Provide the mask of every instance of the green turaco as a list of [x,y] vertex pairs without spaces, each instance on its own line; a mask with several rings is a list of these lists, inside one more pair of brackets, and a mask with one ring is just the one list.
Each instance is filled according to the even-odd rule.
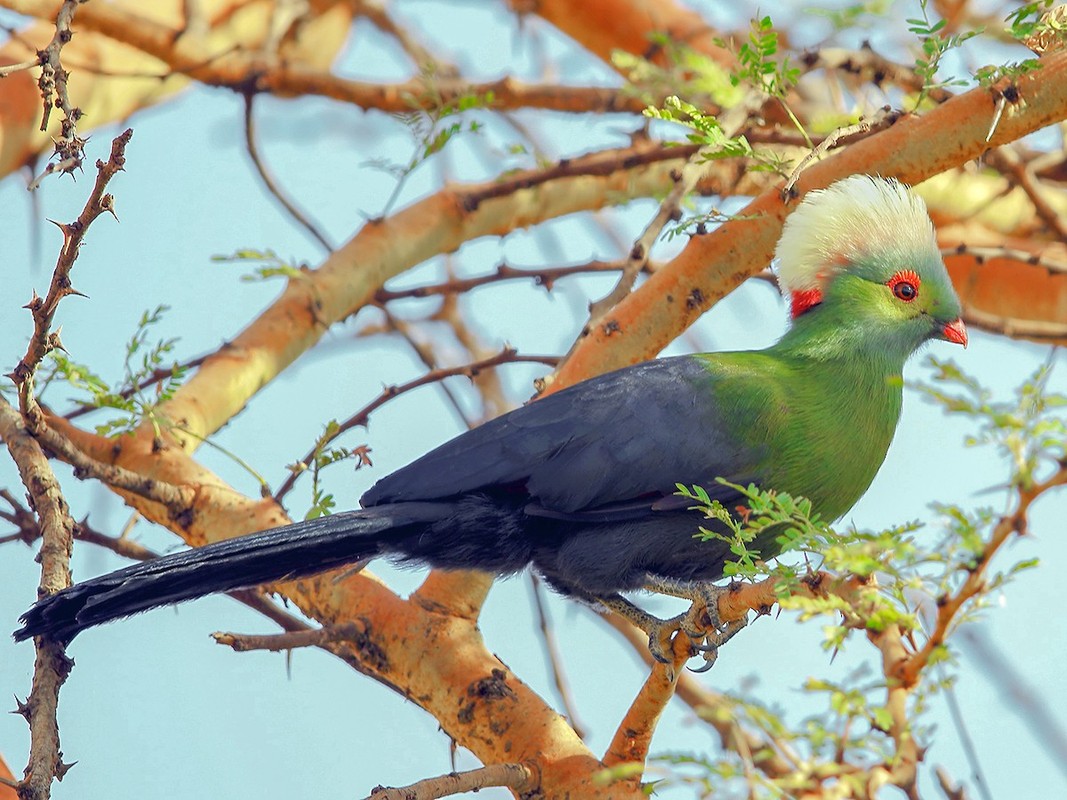
[[858,175],[809,193],[788,218],[776,253],[780,284],[792,307],[792,326],[776,345],[762,351],[703,354],[659,359],[593,378],[511,412],[459,436],[376,483],[361,499],[362,508],[184,551],[83,582],[39,602],[25,614],[18,638],[44,634],[69,642],[82,629],[154,607],[217,592],[310,574],[379,556],[447,569],[479,569],[503,576],[531,566],[560,593],[617,609],[645,629],[659,658],[679,620],[662,622],[644,613],[619,593],[646,588],[706,601],[730,554],[725,544],[696,537],[704,517],[676,492],[676,484],[701,485],[730,509],[745,499],[715,479],[774,489],[809,498],[823,518],[834,519],[846,513],[871,484],[886,454],[902,408],[902,369],[912,352],[933,338],[966,345],[960,305],[938,251],[934,230],[922,201],[897,181]]

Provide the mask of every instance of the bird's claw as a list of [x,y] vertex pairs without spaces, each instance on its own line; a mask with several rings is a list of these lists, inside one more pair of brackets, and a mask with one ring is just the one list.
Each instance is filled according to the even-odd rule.
[[668,665],[673,664],[674,660],[672,655],[673,647],[673,637],[675,632],[681,630],[684,614],[664,620],[657,620],[648,632],[649,636],[649,652],[657,662]]

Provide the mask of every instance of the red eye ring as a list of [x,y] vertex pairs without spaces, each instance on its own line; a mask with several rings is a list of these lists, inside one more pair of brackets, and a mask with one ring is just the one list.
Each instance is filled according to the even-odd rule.
[[893,275],[887,283],[894,296],[904,302],[912,302],[918,295],[921,282],[919,277],[913,270],[902,270]]

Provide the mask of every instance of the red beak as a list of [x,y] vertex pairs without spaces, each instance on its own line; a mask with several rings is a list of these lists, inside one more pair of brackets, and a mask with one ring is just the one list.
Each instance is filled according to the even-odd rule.
[[946,341],[958,344],[966,347],[968,343],[968,336],[966,328],[961,318],[959,318],[954,321],[945,325],[941,331],[941,338]]

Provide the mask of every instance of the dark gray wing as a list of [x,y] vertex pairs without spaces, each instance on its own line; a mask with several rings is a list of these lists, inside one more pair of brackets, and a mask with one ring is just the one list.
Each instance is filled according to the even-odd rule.
[[531,511],[573,513],[650,497],[650,503],[673,492],[676,483],[710,483],[717,477],[750,480],[760,460],[759,454],[738,443],[727,420],[715,405],[713,356],[683,356],[647,362],[585,381],[493,420],[438,447],[416,461],[379,481],[361,499],[365,506],[404,501],[442,499],[480,490],[513,488],[524,491],[531,501]]

